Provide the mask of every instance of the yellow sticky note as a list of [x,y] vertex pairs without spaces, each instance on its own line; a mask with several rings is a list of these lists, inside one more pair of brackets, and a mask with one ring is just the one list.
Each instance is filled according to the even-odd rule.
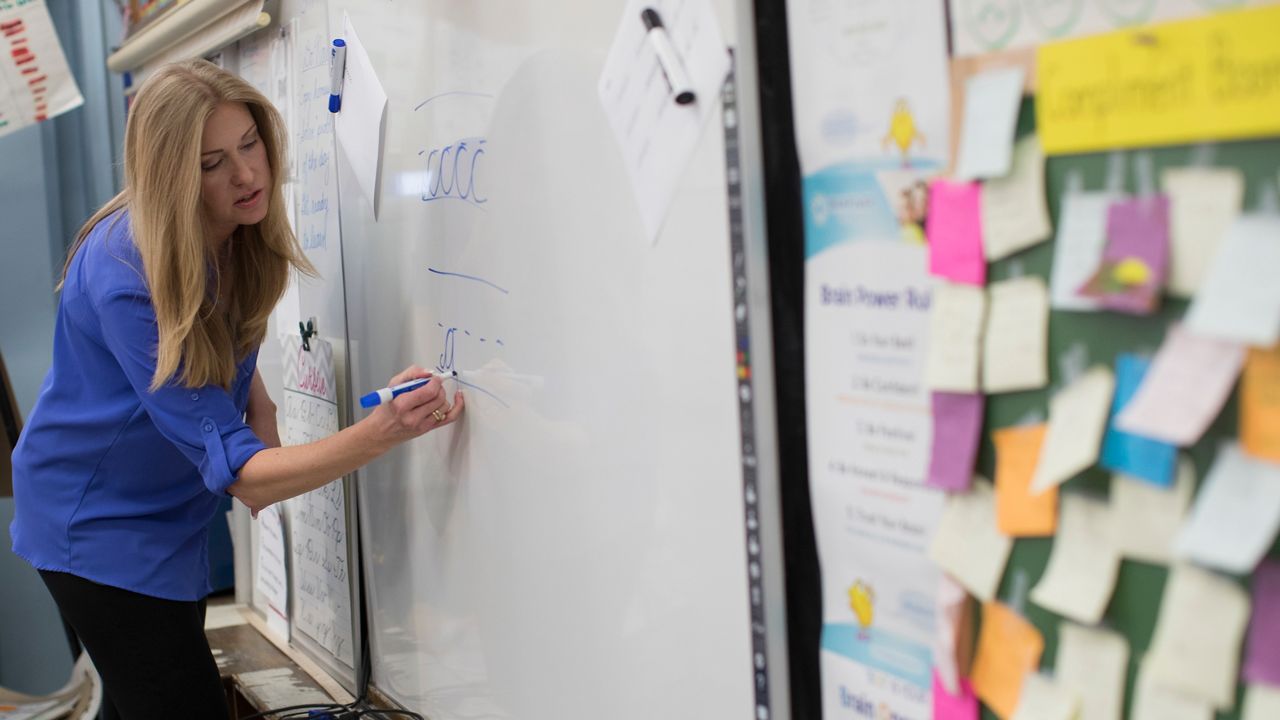
[[1027,674],[1037,670],[1044,645],[1043,636],[1033,625],[1002,603],[992,601],[983,604],[982,623],[971,681],[976,694],[1002,720],[1010,719],[1018,705],[1023,681]]
[[1181,144],[1203,140],[1223,140],[1280,135],[1280,83],[1265,81],[1280,63],[1280,5],[1211,14],[1199,18],[1114,32],[1040,46],[1037,58],[1037,125],[1045,155],[1087,152],[1115,148]]
[[1280,345],[1267,349],[1253,348],[1249,350],[1241,382],[1240,413],[1240,438],[1244,449],[1249,455],[1273,462],[1280,462]]
[[993,431],[992,438],[996,452],[996,468],[995,479],[997,526],[1001,533],[1011,537],[1037,537],[1054,535],[1057,524],[1058,490],[1056,486],[1034,496],[1029,490],[1047,427],[1044,423],[1035,425],[1010,427]]

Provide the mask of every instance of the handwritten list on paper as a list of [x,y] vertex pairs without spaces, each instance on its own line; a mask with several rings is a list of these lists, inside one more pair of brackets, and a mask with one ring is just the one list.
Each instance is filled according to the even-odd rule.
[[999,532],[996,527],[993,491],[989,482],[980,479],[975,481],[968,492],[950,494],[929,549],[929,557],[939,568],[949,574],[975,596],[984,601],[993,599],[1012,547],[1012,540]]
[[1030,275],[992,283],[989,289],[989,305],[983,345],[982,366],[983,388],[986,393],[1010,392],[1044,388],[1048,383],[1047,354],[1049,315],[1049,294],[1042,277]]
[[981,287],[940,281],[935,287],[930,312],[930,331],[926,373],[926,381],[931,390],[955,393],[972,393],[978,391],[981,356],[981,338],[986,305],[986,295]]
[[1280,282],[1276,282],[1276,270],[1280,265],[1280,214],[1258,214],[1239,217],[1229,228],[1186,315],[1186,326],[1199,334],[1253,345],[1272,346],[1280,339]]
[[286,539],[281,506],[275,505],[265,509],[258,514],[259,536],[258,551],[255,564],[255,593],[260,594],[267,603],[265,610],[268,629],[282,639],[289,640],[289,587],[287,565]]
[[1037,628],[1013,610],[1000,602],[987,602],[983,604],[982,621],[972,674],[972,682],[976,695],[1001,718],[1011,718],[1018,705],[1024,679],[1038,668],[1045,641]]
[[84,101],[68,65],[44,0],[25,0],[21,2],[0,2],[0,137],[81,106]]
[[[292,561],[291,589],[295,600],[294,627],[347,665],[353,665],[352,622],[346,529],[346,509],[343,482],[340,478],[323,487],[287,501],[291,517]],[[336,433],[340,427],[335,365],[332,344],[318,338],[310,339],[311,350],[303,350],[297,334],[282,337],[284,367],[283,404],[285,431],[282,441],[285,446],[310,443]]]
[[1009,427],[992,431],[992,439],[996,455],[995,481],[997,526],[1001,533],[1011,537],[1043,537],[1053,535],[1057,528],[1058,512],[1058,490],[1056,486],[1037,494],[1032,494],[1030,486],[1048,425],[1042,424]]
[[1165,585],[1146,669],[1154,683],[1223,710],[1233,708],[1241,644],[1250,612],[1250,601],[1244,590],[1231,580],[1193,566],[1180,565],[1173,568]]
[[1160,440],[1180,446],[1188,446],[1198,441],[1221,410],[1234,385],[1244,360],[1244,348],[1237,343],[1200,336],[1189,331],[1179,324],[1170,326],[1146,376],[1133,397],[1116,419],[1115,426],[1120,430]]
[[980,187],[977,183],[956,183],[945,180],[935,180],[930,183],[926,226],[929,254],[929,273],[957,283],[981,286],[986,282],[986,261],[982,243]]
[[989,179],[982,184],[981,211],[984,251],[988,261],[996,261],[1049,239],[1052,231],[1045,195],[1044,160],[1038,139],[1033,135],[1019,140],[1014,147],[1011,172],[1007,176]]
[[1194,467],[1188,458],[1181,458],[1177,464],[1176,479],[1171,487],[1155,486],[1143,480],[1122,474],[1113,475],[1110,494],[1112,529],[1112,542],[1122,557],[1151,564],[1166,565],[1172,563],[1174,542],[1183,524],[1192,500],[1195,484]]
[[1242,376],[1240,390],[1240,441],[1245,451],[1252,456],[1275,463],[1280,463],[1280,344],[1267,349],[1250,348]]
[[1054,668],[1056,681],[1080,697],[1080,720],[1123,720],[1124,700],[1129,661],[1129,647],[1124,635],[1106,629],[1086,627],[1064,621],[1058,628],[1058,648]]
[[[335,261],[340,268],[338,196],[336,164],[334,158],[334,116],[328,110],[328,99],[331,87],[330,62],[330,42],[324,17],[313,17],[310,12],[293,40],[295,56],[292,60],[296,79],[295,106],[292,114],[296,125],[291,149],[296,161],[296,220],[295,233],[303,249],[325,277],[337,276],[341,273],[325,273]],[[337,260],[327,262],[320,258],[332,258]]]
[[1092,465],[1097,458],[1114,389],[1114,376],[1111,370],[1103,366],[1095,366],[1069,385],[1056,393],[1050,401],[1050,414],[1047,433],[1037,464],[1032,484],[1032,493],[1038,493],[1060,484]]
[[1171,248],[1170,269],[1167,290],[1172,296],[1191,297],[1200,286],[1203,277],[1220,243],[1241,209],[1245,185],[1243,173],[1233,168],[1210,168],[1189,167],[1165,169],[1161,175],[1161,186],[1170,199],[1170,238]]
[[1048,565],[1040,581],[1031,591],[1030,600],[1043,607],[1085,624],[1095,624],[1100,621],[1113,593],[1120,567],[1120,557],[1112,545],[1109,509],[1106,502],[1073,494],[1066,494],[1061,497],[1061,518]]
[[1280,526],[1280,466],[1251,458],[1241,451],[1238,446],[1227,446],[1220,449],[1191,510],[1189,518],[1179,534],[1175,544],[1175,555],[1201,565],[1240,575],[1250,573],[1272,545]]

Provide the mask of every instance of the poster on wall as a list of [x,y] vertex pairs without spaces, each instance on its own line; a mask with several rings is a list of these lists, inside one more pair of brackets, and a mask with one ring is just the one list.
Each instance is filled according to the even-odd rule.
[[0,0],[0,136],[59,115],[82,105],[84,101],[68,65],[47,8],[42,0]]
[[879,717],[924,720],[932,716],[932,650],[938,572],[926,554],[945,498],[926,484],[932,428],[925,374],[932,293],[924,236],[928,180],[947,164],[949,92],[943,0],[929,6],[873,0],[837,3],[830,0],[788,0],[794,113],[803,180],[806,272],[806,375],[811,497],[822,579],[823,617],[820,660],[823,714],[828,719]]
[[1265,4],[1268,0],[948,0],[951,7],[951,23],[956,57],[964,57],[1038,46],[1043,43],[1201,15],[1211,12]]

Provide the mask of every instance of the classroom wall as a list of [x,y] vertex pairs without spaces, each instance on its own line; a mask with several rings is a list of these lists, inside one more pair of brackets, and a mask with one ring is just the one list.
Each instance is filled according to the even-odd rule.
[[[29,414],[49,364],[56,304],[53,289],[68,241],[90,212],[114,194],[119,181],[118,161],[123,135],[123,100],[119,92],[120,80],[106,71],[105,54],[120,36],[120,21],[114,0],[77,0],[47,3],[61,42],[86,102],[84,106],[45,123],[0,138],[0,288],[0,344],[23,416]],[[35,571],[9,551],[8,528],[13,516],[13,499],[0,498],[0,686],[31,693],[45,693],[61,687],[71,671],[71,658],[56,608]]]

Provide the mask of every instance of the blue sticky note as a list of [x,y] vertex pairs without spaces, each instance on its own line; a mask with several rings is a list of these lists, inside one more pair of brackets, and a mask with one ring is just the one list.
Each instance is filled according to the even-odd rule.
[[1115,427],[1115,418],[1137,391],[1150,365],[1150,360],[1133,354],[1119,354],[1116,360],[1116,385],[1108,428],[1103,440],[1100,465],[1110,471],[1123,473],[1165,487],[1171,486],[1174,478],[1177,450],[1174,445],[1120,430]]

